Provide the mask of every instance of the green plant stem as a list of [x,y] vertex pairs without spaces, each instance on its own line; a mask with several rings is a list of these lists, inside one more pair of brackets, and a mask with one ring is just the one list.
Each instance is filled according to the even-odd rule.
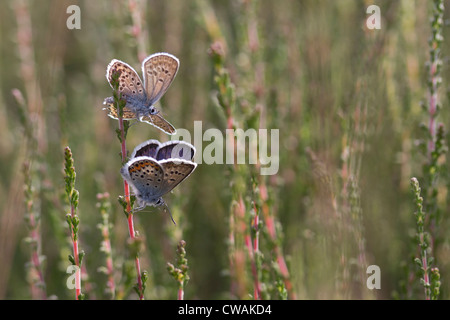
[[178,257],[177,262],[177,267],[170,263],[167,263],[167,270],[177,282],[178,284],[177,296],[177,300],[184,300],[184,287],[189,279],[188,270],[188,261],[186,258],[186,242],[181,239],[177,247],[177,253]]
[[[81,290],[81,268],[80,264],[79,255],[78,241],[75,233],[74,228],[71,228],[72,238],[73,250],[73,254],[75,261],[75,265],[79,268],[77,268],[75,273],[76,291],[76,300],[78,300],[82,293]],[[72,220],[75,216],[75,210],[73,205],[71,205],[71,214]]]
[[417,233],[417,240],[420,252],[419,257],[415,259],[416,264],[419,266],[422,274],[422,278],[421,281],[424,287],[425,299],[430,301],[431,297],[431,294],[429,272],[431,262],[433,259],[427,254],[430,249],[429,238],[429,234],[425,232],[424,226],[425,220],[425,213],[423,210],[423,204],[424,200],[421,196],[421,189],[419,183],[417,179],[413,177],[411,180],[411,185],[414,196],[414,201],[416,208],[415,217],[416,215]]
[[83,299],[84,297],[81,290],[81,268],[82,258],[85,252],[79,251],[78,238],[79,224],[80,220],[77,214],[77,210],[79,201],[79,192],[75,188],[76,175],[72,153],[70,147],[65,147],[65,189],[70,205],[70,212],[65,216],[70,229],[73,251],[73,256],[69,256],[69,259],[72,264],[76,266],[75,277],[76,300]]

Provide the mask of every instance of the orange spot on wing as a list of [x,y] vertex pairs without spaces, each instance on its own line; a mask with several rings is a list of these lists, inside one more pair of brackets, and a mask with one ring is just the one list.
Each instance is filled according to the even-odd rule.
[[146,161],[145,160],[138,162],[134,164],[130,167],[129,172],[132,173],[137,171],[141,171],[144,168],[150,166],[156,169],[159,169],[157,165],[154,163],[150,161]]

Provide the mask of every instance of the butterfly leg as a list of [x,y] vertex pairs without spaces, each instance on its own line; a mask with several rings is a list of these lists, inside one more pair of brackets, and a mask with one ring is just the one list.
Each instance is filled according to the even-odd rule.
[[146,206],[146,204],[144,203],[139,203],[137,207],[135,206],[132,210],[133,213],[135,213],[143,210]]
[[138,122],[142,122],[139,120],[141,119],[133,121],[132,122],[129,126],[130,127],[131,127],[138,123]]

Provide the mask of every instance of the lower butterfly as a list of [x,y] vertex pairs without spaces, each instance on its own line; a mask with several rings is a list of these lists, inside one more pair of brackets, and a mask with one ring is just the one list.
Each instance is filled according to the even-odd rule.
[[195,154],[196,150],[194,146],[184,141],[170,141],[165,143],[161,143],[156,140],[149,140],[135,147],[130,160],[121,168],[121,174],[131,187],[137,199],[137,204],[136,211],[141,210],[147,206],[156,206],[166,205],[162,197],[168,193],[183,181],[194,171],[197,166],[192,160]]

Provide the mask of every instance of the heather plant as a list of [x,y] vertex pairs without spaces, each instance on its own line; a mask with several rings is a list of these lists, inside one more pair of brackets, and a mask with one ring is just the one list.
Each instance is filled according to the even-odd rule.
[[167,262],[167,269],[174,279],[178,284],[177,300],[184,300],[184,288],[186,284],[189,280],[188,269],[188,262],[186,258],[186,241],[181,240],[177,247],[177,257],[178,255],[177,264],[177,268],[171,263]]
[[[438,123],[441,106],[439,88],[442,82],[441,73],[442,66],[441,55],[441,48],[443,40],[444,2],[440,0],[435,0],[433,3],[431,23],[431,36],[429,40],[429,49],[430,59],[427,65],[427,103],[423,105],[423,109],[427,116],[428,125],[422,125],[425,137],[419,144],[422,153],[425,159],[422,169],[423,180],[421,189],[418,179],[413,176],[411,183],[416,209],[415,213],[417,226],[416,231],[416,242],[418,250],[413,262],[419,267],[420,272],[411,272],[424,288],[426,300],[435,300],[439,298],[440,288],[440,273],[434,253],[438,250],[442,240],[440,226],[442,218],[441,213],[447,202],[439,200],[439,194],[446,191],[441,180],[446,170],[446,166],[442,160],[447,150],[446,135],[443,123]],[[411,284],[409,291],[413,290]]]
[[[279,245],[281,241],[273,206],[268,198],[268,193],[265,178],[259,175],[259,162],[255,166],[235,164],[230,168],[230,186],[232,197],[229,216],[229,252],[232,293],[238,297],[243,298],[249,293],[248,280],[244,273],[252,274],[253,292],[253,299],[287,298],[287,291],[291,298],[295,298],[283,253]],[[222,110],[226,123],[227,129],[258,128],[267,123],[263,117],[264,109],[263,97],[264,85],[261,72],[264,65],[258,60],[259,52],[259,37],[255,17],[256,4],[252,3],[244,6],[244,13],[250,25],[240,32],[249,36],[241,40],[243,50],[240,54],[247,56],[252,65],[241,69],[239,80],[244,84],[236,84],[231,81],[229,72],[225,66],[226,52],[226,46],[219,34],[209,33],[213,43],[210,48],[210,55],[213,61],[215,72],[215,80],[218,90],[216,97],[218,106]],[[269,251],[264,262],[264,255],[260,248],[259,236],[260,224],[260,212],[262,212],[261,218],[264,222],[264,230],[268,236],[268,245]],[[203,3],[204,24],[212,24],[211,10]],[[238,95],[235,90],[237,86],[253,88]],[[227,144],[239,148],[235,137],[231,137]],[[209,25],[206,29],[221,30],[218,26]],[[261,284],[263,269],[266,269],[264,283]],[[250,263],[250,268],[246,267],[247,258]]]
[[[140,300],[144,300],[145,282],[147,278],[146,271],[141,271],[139,254],[140,254],[142,240],[139,238],[138,234],[135,230],[133,218],[133,210],[132,210],[135,198],[131,196],[129,185],[125,179],[123,180],[124,196],[119,198],[119,201],[123,208],[127,221],[130,239],[131,256],[134,258],[136,271],[137,282],[134,287],[136,292],[138,295]],[[120,74],[113,74],[112,84],[113,90],[114,106],[117,111],[118,109],[118,120],[119,128],[116,130],[117,136],[121,145],[121,152],[122,166],[127,160],[127,156],[126,139],[129,127],[129,123],[123,120],[123,112],[125,105],[125,100],[123,100],[118,90],[119,86],[119,82],[118,79]]]
[[[440,278],[438,268],[430,266],[434,263],[434,257],[432,256],[431,243],[431,238],[430,233],[425,231],[424,226],[427,219],[425,212],[423,210],[423,204],[424,200],[421,196],[421,189],[418,180],[412,177],[411,182],[412,189],[414,196],[414,201],[417,211],[415,212],[417,227],[417,232],[416,236],[419,249],[420,250],[419,255],[414,261],[420,268],[420,283],[424,286],[425,298],[427,300],[437,300],[439,296]],[[430,276],[432,272],[433,276]]]
[[64,178],[65,182],[65,190],[70,208],[70,212],[66,214],[66,220],[69,227],[70,235],[73,248],[73,254],[69,255],[68,258],[71,264],[74,268],[70,270],[74,273],[74,280],[72,289],[75,288],[75,294],[76,300],[83,299],[85,297],[81,290],[82,266],[83,259],[85,252],[79,249],[79,241],[80,219],[78,214],[79,198],[79,191],[75,187],[76,175],[72,153],[69,147],[66,147],[64,151],[65,152],[64,159],[64,170],[65,174]]
[[[0,299],[258,299],[449,299],[450,285],[448,238],[449,175],[447,162],[449,105],[448,82],[448,1],[377,1],[374,7],[363,1],[272,1],[234,0],[225,2],[205,0],[185,1],[85,1],[78,4],[81,20],[67,8],[74,4],[67,1],[0,1],[0,224]],[[176,80],[155,107],[160,112],[196,149],[197,171],[165,197],[167,207],[147,207],[137,212],[138,201],[119,171],[129,160],[130,148],[150,139],[166,142],[173,138],[150,125],[123,118],[124,102],[115,83],[112,91],[104,75],[110,60],[119,58],[134,67],[155,52],[169,52],[181,61]],[[275,173],[260,174],[266,165],[260,151],[275,150],[270,156],[277,164]],[[260,130],[277,131],[277,139],[251,144],[253,132],[260,138]],[[110,95],[119,120],[109,119],[101,102]],[[368,279],[378,279],[368,270],[381,270],[378,286],[370,286]],[[223,148],[212,147],[221,134]],[[205,155],[213,157],[224,161],[211,163]],[[239,151],[245,161],[238,162]]]

